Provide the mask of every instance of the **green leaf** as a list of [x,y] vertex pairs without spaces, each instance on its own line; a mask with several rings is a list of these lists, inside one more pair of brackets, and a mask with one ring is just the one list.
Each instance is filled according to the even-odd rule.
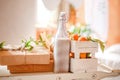
[[39,45],[39,41],[35,41],[33,42],[37,45]]
[[22,43],[24,43],[24,40],[21,40]]
[[5,43],[5,41],[4,41],[0,43],[0,49],[2,49]]
[[30,51],[35,47],[31,46],[27,49]]
[[79,34],[80,36],[80,27],[75,27],[74,30],[73,34],[74,33],[75,34]]
[[42,46],[47,47],[46,44],[46,42],[41,38],[43,37],[39,36],[39,41],[38,39],[37,44]]
[[42,41],[43,41],[42,37],[40,36],[39,35],[39,40]]
[[88,36],[87,39],[87,40],[92,41],[94,42],[91,37],[92,36]]
[[23,51],[25,49],[26,51],[26,49],[30,51],[33,49],[33,45],[32,47],[31,42],[35,42],[34,43],[38,41],[34,41],[34,39],[30,37],[29,40],[24,39],[26,40],[22,40],[22,43],[24,43]]
[[28,47],[30,45],[31,41],[30,40],[26,42],[25,43],[25,47]]
[[52,38],[52,36],[53,35],[49,34],[47,36],[48,39]]
[[82,28],[81,29],[81,33],[79,34],[89,36],[92,32],[90,28],[86,27]]
[[103,43],[99,42],[101,50],[102,50],[103,53],[105,48],[105,47]]
[[103,53],[105,48],[104,42],[100,41],[102,40],[97,39],[93,39],[94,42],[98,42],[102,51]]

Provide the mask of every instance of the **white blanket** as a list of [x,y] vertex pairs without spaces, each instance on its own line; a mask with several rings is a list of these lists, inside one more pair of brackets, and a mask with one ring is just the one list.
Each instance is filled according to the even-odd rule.
[[120,70],[120,44],[116,44],[118,45],[114,45],[108,48],[104,51],[104,53],[99,52],[95,54],[97,55],[96,56],[101,63],[107,65],[105,66],[109,66],[112,70]]

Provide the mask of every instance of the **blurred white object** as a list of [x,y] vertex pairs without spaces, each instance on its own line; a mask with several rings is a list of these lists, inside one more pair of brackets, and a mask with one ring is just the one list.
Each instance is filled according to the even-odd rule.
[[78,9],[80,6],[84,1],[85,0],[66,0],[76,8],[74,9]]
[[58,6],[59,8],[59,5],[60,3],[65,1],[66,2],[73,5],[75,8],[76,9],[78,9],[83,2],[85,0],[74,0],[76,1],[72,0],[42,0],[44,4],[47,9],[53,11],[51,10],[55,10]]
[[62,0],[42,0],[45,6],[48,10],[55,10],[59,5],[61,1]]
[[0,64],[0,76],[9,76],[10,74],[9,70],[7,70],[7,66],[1,66]]
[[108,77],[100,80],[120,80],[120,76],[116,76],[118,77]]
[[7,50],[16,49],[17,49],[21,47],[21,45],[12,45],[8,44],[2,47],[5,49],[9,49]]
[[109,67],[110,68],[112,69],[110,70],[120,70],[120,44],[115,44],[117,45],[114,45],[108,48],[103,52],[105,53],[98,52],[96,56],[99,60],[101,64],[103,64]]

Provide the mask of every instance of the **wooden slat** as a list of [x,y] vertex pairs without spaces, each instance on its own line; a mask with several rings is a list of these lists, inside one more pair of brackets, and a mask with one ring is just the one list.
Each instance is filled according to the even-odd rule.
[[14,73],[12,74],[17,73],[26,73],[39,72],[53,72],[54,67],[52,66],[54,66],[53,63],[54,65],[53,60],[52,61],[51,59],[49,64],[32,64],[18,65],[8,65],[7,67],[9,71],[10,69],[10,73]]

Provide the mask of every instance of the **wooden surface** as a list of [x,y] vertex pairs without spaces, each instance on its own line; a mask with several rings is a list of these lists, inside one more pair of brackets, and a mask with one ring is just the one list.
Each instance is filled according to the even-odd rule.
[[32,79],[39,80],[98,80],[108,77],[115,77],[120,75],[119,73],[113,73],[115,72],[109,73],[103,72],[97,71],[97,72],[83,73],[38,73],[24,74],[18,74],[12,75],[8,77],[0,77],[1,80],[34,80]]

